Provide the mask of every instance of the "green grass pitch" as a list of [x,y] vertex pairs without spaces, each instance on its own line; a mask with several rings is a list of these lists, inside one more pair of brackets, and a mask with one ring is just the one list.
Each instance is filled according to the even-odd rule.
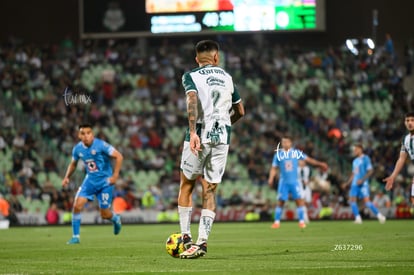
[[[349,221],[315,221],[310,223],[306,229],[301,230],[296,222],[283,222],[278,230],[270,228],[271,223],[215,223],[210,238],[207,256],[197,259],[179,259],[169,256],[165,250],[165,241],[170,233],[179,231],[179,224],[137,225],[124,225],[120,235],[114,237],[111,225],[93,226],[82,225],[81,230],[81,245],[66,245],[66,241],[71,237],[71,226],[46,227],[16,227],[0,231],[0,274],[149,274],[191,274],[344,274],[414,274],[414,220],[391,220],[383,225],[374,220],[365,222],[361,225],[356,225]],[[193,223],[192,228],[193,235],[197,235],[198,224]]]

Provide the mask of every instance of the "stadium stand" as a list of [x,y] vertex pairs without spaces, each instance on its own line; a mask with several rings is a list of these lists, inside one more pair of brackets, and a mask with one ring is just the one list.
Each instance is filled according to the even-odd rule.
[[[0,46],[0,111],[1,133],[5,146],[0,150],[1,188],[6,193],[17,198],[24,212],[46,211],[50,202],[56,202],[59,209],[69,211],[71,206],[71,198],[82,177],[82,165],[68,190],[61,190],[60,182],[75,142],[77,125],[85,119],[95,124],[97,135],[106,139],[124,154],[125,162],[119,185],[134,193],[135,207],[142,207],[141,199],[149,189],[164,209],[175,202],[179,181],[178,177],[180,149],[186,125],[185,101],[181,91],[181,74],[194,66],[192,52],[182,47],[167,43],[151,48],[146,56],[141,56],[132,43],[120,42],[112,46],[96,43],[82,45],[78,47],[58,48],[52,45],[38,46],[6,43]],[[298,146],[308,154],[327,161],[331,167],[328,177],[332,185],[328,195],[333,202],[346,205],[346,194],[341,186],[350,169],[350,145],[357,141],[364,144],[375,165],[376,172],[372,184],[373,191],[382,187],[381,179],[392,170],[400,138],[403,134],[402,117],[410,106],[404,95],[404,74],[401,68],[389,61],[387,55],[379,49],[374,55],[356,56],[342,48],[334,49],[312,50],[272,45],[267,41],[261,51],[256,51],[254,42],[244,47],[230,40],[223,43],[226,68],[232,73],[243,97],[247,113],[243,121],[235,125],[227,172],[221,187],[223,199],[228,201],[236,189],[248,199],[242,203],[251,204],[253,195],[264,196],[256,199],[270,204],[274,203],[275,191],[267,186],[267,175],[279,134],[288,131],[293,134]],[[392,199],[402,197],[408,201],[408,177],[401,177],[400,187],[390,194]],[[68,88],[79,96],[77,102],[69,101],[64,92]],[[315,178],[319,171],[313,171]]]

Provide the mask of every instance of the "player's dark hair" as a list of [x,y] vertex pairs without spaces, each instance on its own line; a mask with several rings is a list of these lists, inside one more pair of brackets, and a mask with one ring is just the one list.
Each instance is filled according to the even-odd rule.
[[197,43],[195,47],[195,50],[197,54],[205,52],[218,51],[219,49],[219,45],[216,41],[210,40],[202,40]]
[[291,135],[287,134],[283,134],[281,137],[281,139],[288,139],[292,141],[293,141],[293,137]]
[[409,111],[411,112],[406,113],[405,118],[412,117],[414,117],[414,111]]
[[91,128],[92,129],[93,128],[92,124],[88,123],[83,123],[79,125],[78,129],[80,130],[82,128]]
[[356,143],[355,142],[354,147],[358,147],[362,150],[364,150],[364,148],[362,144],[360,143]]

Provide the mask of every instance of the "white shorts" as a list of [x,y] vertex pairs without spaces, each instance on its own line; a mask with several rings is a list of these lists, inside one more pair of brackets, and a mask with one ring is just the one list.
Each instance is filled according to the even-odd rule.
[[414,184],[413,182],[411,189],[411,196],[414,197]]
[[187,179],[193,180],[196,179],[199,175],[203,175],[207,182],[214,183],[220,183],[225,170],[229,148],[229,144],[220,144],[216,145],[206,144],[202,144],[202,151],[198,152],[198,156],[193,154],[190,149],[189,142],[185,140],[183,147],[183,149],[180,167]]

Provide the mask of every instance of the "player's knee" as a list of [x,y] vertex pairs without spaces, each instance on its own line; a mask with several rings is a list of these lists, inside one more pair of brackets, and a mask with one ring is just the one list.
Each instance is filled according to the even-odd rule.
[[113,214],[112,213],[109,209],[101,209],[100,213],[102,218],[105,219],[111,219]]
[[73,213],[80,213],[82,211],[83,207],[83,205],[81,204],[74,204],[73,209]]

